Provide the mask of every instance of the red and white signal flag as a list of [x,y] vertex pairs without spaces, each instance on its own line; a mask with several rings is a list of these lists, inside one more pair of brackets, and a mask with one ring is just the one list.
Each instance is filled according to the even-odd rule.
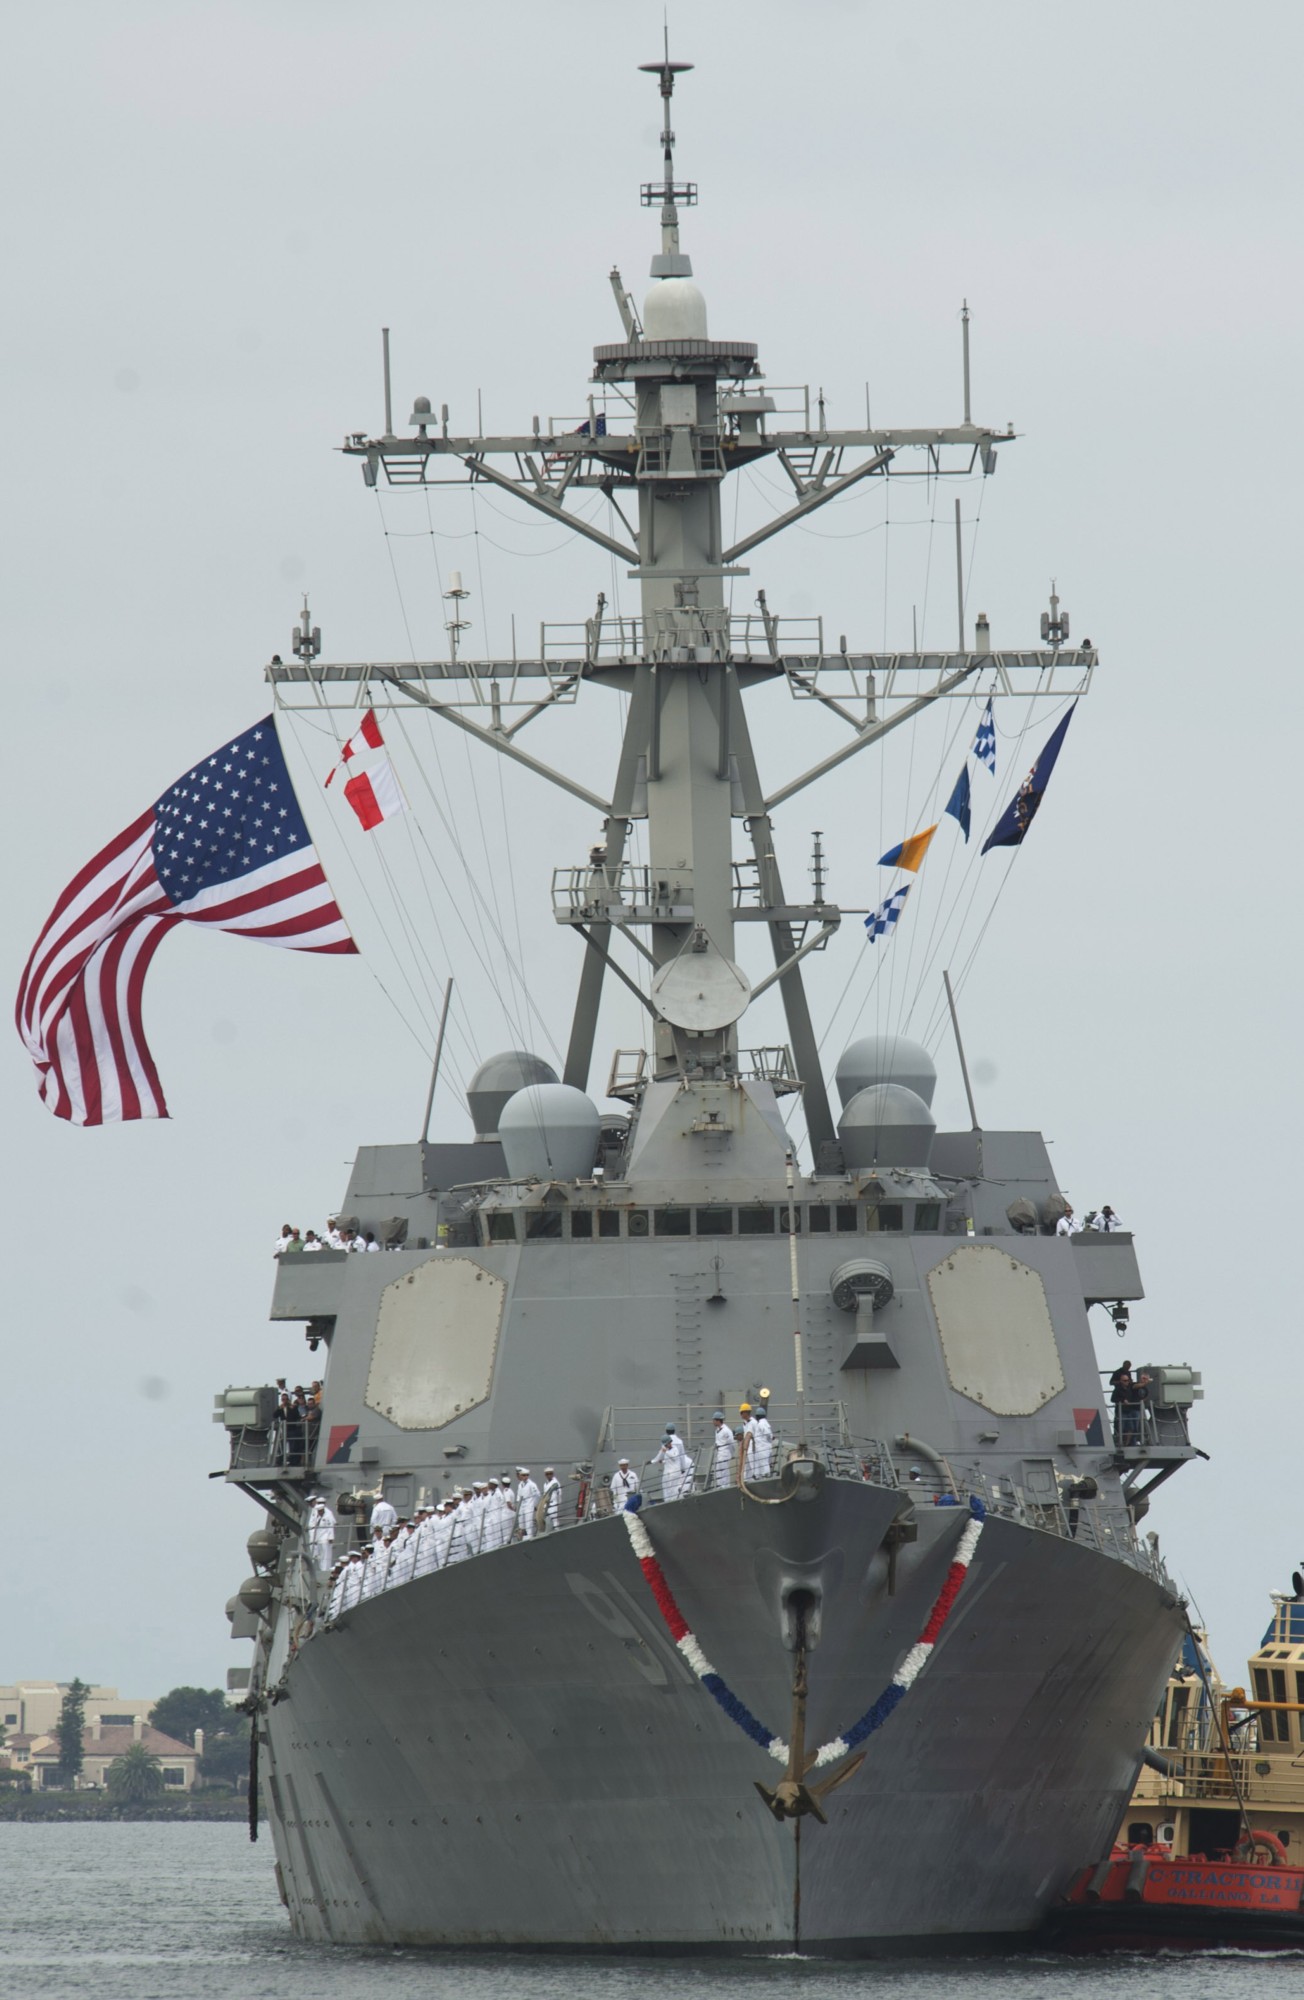
[[[406,802],[391,762],[386,755],[382,755],[346,780],[343,794],[365,830],[370,830],[406,809]],[[361,726],[343,745],[338,762],[324,781],[329,788],[337,769],[350,764],[362,751],[384,751],[384,741],[374,710],[368,710]]]

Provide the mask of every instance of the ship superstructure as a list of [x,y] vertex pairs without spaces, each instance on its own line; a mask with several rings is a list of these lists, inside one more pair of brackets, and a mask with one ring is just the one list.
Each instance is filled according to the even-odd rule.
[[[642,189],[662,231],[641,313],[612,273],[624,338],[595,349],[588,419],[570,431],[462,437],[422,398],[406,431],[346,439],[372,486],[488,481],[615,555],[640,585],[637,618],[596,612],[528,658],[327,664],[306,619],[292,660],[268,668],[279,705],[421,706],[584,802],[602,828],[590,853],[554,870],[553,910],[579,946],[579,986],[562,1074],[526,1050],[488,1058],[468,1091],[474,1138],[361,1147],[340,1213],[385,1250],[281,1258],[271,1316],[302,1325],[327,1364],[314,1446],[290,1451],[266,1388],[221,1397],[236,1482],[266,1511],[234,1626],[257,1639],[249,1692],[284,1896],[297,1932],[318,1939],[589,1948],[888,1950],[1026,1933],[1117,1823],[1184,1626],[1175,1591],[1136,1526],[1152,1488],[1188,1457],[1189,1370],[1150,1371],[1171,1389],[1163,1424],[1113,1436],[1087,1318],[1097,1304],[1123,1323],[1142,1289],[1130,1234],[1055,1232],[1067,1206],[1038,1133],[935,1129],[932,1058],[899,1036],[856,1039],[838,1061],[831,1107],[803,982],[803,960],[835,936],[842,912],[822,898],[791,900],[776,860],[775,810],[930,705],[987,691],[1062,698],[1087,689],[1095,661],[1052,604],[1040,648],[994,651],[984,624],[953,652],[834,652],[768,612],[731,613],[725,587],[758,545],[865,480],[994,468],[1001,432],[964,420],[914,430],[828,430],[821,399],[784,428],[750,342],[714,337],[678,230],[697,190],[676,178],[670,58],[649,66],[663,96],[663,177]],[[326,1496],[342,1547],[363,1540],[378,1497],[400,1514],[519,1468],[557,1467],[561,1494],[538,1528],[334,1609],[303,1534],[311,1496]],[[523,747],[527,724],[599,686],[628,697],[623,744],[609,789],[554,768]],[[776,680],[829,712],[845,735],[809,769],[776,780],[760,770],[748,729],[747,693]],[[648,1017],[646,1046],[615,1055],[601,1108],[590,1094],[600,999],[609,976],[636,991]],[[726,478],[763,458],[783,470],[792,504],[732,543],[720,507]],[[767,1407],[777,1450],[756,1474],[721,1471],[716,1412],[735,1425],[742,1404]],[[749,1048],[747,1008],[777,985],[787,1044]],[[695,1471],[681,1496],[664,1500],[656,1457],[670,1423]],[[623,1458],[642,1470],[645,1503],[635,1529],[611,1504],[611,1477]],[[571,510],[579,489],[603,492],[627,532],[608,532]],[[798,1163],[782,1110],[799,1091],[809,1151]],[[896,1686],[862,1753],[846,1732]],[[757,969],[747,926],[765,930],[773,969]],[[946,1883],[918,1857],[947,1854]]]

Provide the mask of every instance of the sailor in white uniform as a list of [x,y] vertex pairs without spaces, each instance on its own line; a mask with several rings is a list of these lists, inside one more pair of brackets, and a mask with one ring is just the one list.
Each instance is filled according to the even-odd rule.
[[415,1551],[413,1569],[414,1578],[431,1573],[438,1567],[437,1554],[436,1509],[430,1504],[419,1509],[415,1518]]
[[654,1460],[662,1466],[662,1495],[664,1501],[671,1502],[692,1489],[694,1468],[692,1459],[673,1424],[666,1426],[663,1441]]
[[611,1479],[611,1492],[613,1511],[618,1512],[623,1511],[627,1500],[640,1491],[640,1481],[638,1473],[631,1468],[627,1458],[622,1457],[619,1461],[617,1469]]
[[340,1610],[346,1610],[357,1604],[361,1600],[366,1568],[366,1554],[358,1548],[350,1553],[344,1573],[344,1581],[340,1601]]
[[537,1483],[533,1481],[528,1468],[517,1466],[516,1519],[522,1539],[533,1539],[536,1532],[536,1515],[541,1496]]
[[384,1534],[397,1523],[398,1516],[393,1504],[381,1495],[373,1503],[369,1524],[373,1538]]
[[313,1565],[324,1575],[329,1571],[332,1563],[336,1524],[336,1518],[323,1496],[314,1498],[308,1521],[308,1536]]
[[389,1561],[389,1551],[383,1536],[377,1536],[368,1552],[363,1576],[361,1596],[365,1602],[383,1592],[388,1573]]
[[[1056,1225],[1056,1235],[1062,1237],[1074,1235],[1081,1232],[1082,1226],[1074,1211],[1070,1208],[1065,1214],[1060,1217]],[[1098,1223],[1093,1225],[1099,1227]]]
[[544,1511],[545,1531],[550,1532],[558,1530],[560,1521],[561,1483],[552,1467],[546,1467],[542,1492]]
[[487,1520],[490,1492],[489,1482],[482,1480],[473,1481],[471,1498],[466,1508],[467,1518],[465,1525],[466,1551],[467,1555],[479,1555],[488,1545]]
[[722,1410],[716,1410],[713,1415],[714,1431],[713,1483],[717,1488],[734,1483],[734,1463],[737,1451],[737,1442],[727,1424]]
[[505,1472],[499,1479],[499,1501],[502,1530],[500,1546],[505,1546],[515,1539],[517,1522],[515,1497],[510,1474]]
[[756,1479],[769,1476],[772,1470],[774,1450],[774,1433],[765,1408],[761,1406],[753,1413],[752,1430],[753,1435],[751,1476]]
[[411,1581],[414,1573],[417,1548],[415,1521],[399,1525],[391,1549],[391,1559],[386,1588],[393,1588]]
[[1092,1226],[1097,1232],[1109,1233],[1122,1230],[1124,1226],[1121,1220],[1107,1203],[1102,1208],[1094,1220]]
[[342,1557],[335,1565],[331,1574],[327,1608],[327,1619],[333,1621],[341,1608],[349,1566],[348,1559]]

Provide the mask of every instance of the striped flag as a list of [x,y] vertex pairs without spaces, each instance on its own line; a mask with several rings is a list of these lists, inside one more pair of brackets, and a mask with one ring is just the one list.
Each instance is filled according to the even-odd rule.
[[913,884],[906,884],[885,899],[878,909],[865,918],[864,923],[868,942],[875,942],[881,937],[890,936],[899,919],[905,900]]
[[268,716],[188,772],[81,870],[61,895],[29,958],[17,998],[16,1023],[37,1071],[41,1096],[53,1114],[81,1126],[169,1116],[143,1027],[142,988],[153,955],[169,930],[186,920],[292,949],[341,955],[357,949],[331,893],[296,799],[272,715]]
[[361,726],[342,746],[338,760],[325,779],[325,786],[329,788],[337,771],[342,765],[346,765],[364,749],[383,749],[383,739],[374,710],[368,709]]

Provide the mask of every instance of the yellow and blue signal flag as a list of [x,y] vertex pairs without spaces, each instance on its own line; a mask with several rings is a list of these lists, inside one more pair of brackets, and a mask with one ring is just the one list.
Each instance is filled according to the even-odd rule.
[[918,870],[936,831],[938,822],[928,828],[906,839],[892,848],[881,857],[878,865],[899,868],[913,872]]

